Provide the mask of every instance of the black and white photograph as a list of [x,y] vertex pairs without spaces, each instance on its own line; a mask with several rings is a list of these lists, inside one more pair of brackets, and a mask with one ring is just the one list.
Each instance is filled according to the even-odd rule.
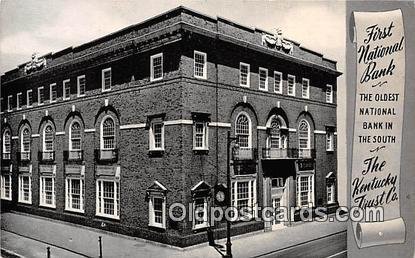
[[34,257],[259,257],[412,257],[414,253],[414,163],[411,157],[415,125],[409,112],[414,106],[413,56],[414,2],[290,1],[183,1],[101,0],[82,1],[44,0],[2,0],[0,4],[1,143],[1,257]]

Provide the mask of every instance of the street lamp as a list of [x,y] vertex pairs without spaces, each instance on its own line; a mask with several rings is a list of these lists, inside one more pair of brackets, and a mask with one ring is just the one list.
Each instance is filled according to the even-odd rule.
[[[227,202],[228,200],[227,207],[230,208],[232,203],[231,198],[231,184],[230,165],[230,152],[231,144],[233,141],[237,141],[238,143],[239,137],[231,137],[231,133],[229,130],[227,133],[227,185],[228,195]],[[232,254],[231,245],[232,247],[231,240],[231,222],[228,220],[226,221],[227,225],[227,234],[226,251],[226,255],[222,256],[228,258],[232,258]]]

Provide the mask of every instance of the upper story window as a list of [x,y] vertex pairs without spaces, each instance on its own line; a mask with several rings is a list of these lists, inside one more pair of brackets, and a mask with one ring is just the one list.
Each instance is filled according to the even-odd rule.
[[112,80],[112,75],[111,68],[107,68],[102,70],[102,91],[107,91],[111,90]]
[[260,67],[259,70],[259,89],[262,90],[268,90],[268,70]]
[[207,57],[206,53],[201,52],[197,51],[194,51],[194,75],[196,78],[205,79],[207,78]]
[[150,150],[164,150],[164,125],[163,121],[153,121],[151,122],[150,133]]
[[328,131],[326,134],[326,150],[329,151],[334,151],[334,132]]
[[54,130],[52,126],[53,125],[47,124],[44,129],[43,134],[43,151],[46,152],[52,152],[54,149]]
[[51,103],[56,101],[57,99],[57,94],[56,83],[54,83],[50,85],[50,101]]
[[159,80],[163,78],[163,53],[161,53],[151,56],[150,61],[150,81],[154,81]]
[[3,150],[2,148],[3,155],[3,159],[10,159],[11,147],[11,134],[10,129],[5,129],[3,133]]
[[27,153],[30,152],[31,146],[30,131],[28,127],[26,127],[22,130],[21,137],[21,152]]
[[269,134],[269,139],[268,144],[269,148],[275,149],[284,148],[284,140],[281,136],[280,127],[281,129],[281,124],[276,116],[271,121],[271,126]]
[[12,103],[13,97],[14,96],[10,95],[8,97],[8,103],[7,101],[8,107],[8,111],[12,111],[13,108]]
[[75,121],[72,122],[70,129],[70,140],[69,149],[78,151],[81,150],[81,138],[82,140],[81,133],[81,126],[79,122],[75,120]]
[[33,104],[33,93],[31,89],[27,91],[27,107],[31,107]]
[[288,80],[287,78],[288,82],[287,89],[287,94],[291,96],[295,96],[295,76],[291,75],[288,75]]
[[194,123],[193,130],[193,148],[197,150],[200,149],[204,150],[208,149],[207,128],[207,122],[200,122],[198,121]]
[[71,95],[70,88],[70,79],[68,79],[63,81],[63,99],[65,100],[70,99],[70,93]]
[[38,90],[38,105],[43,105],[44,101],[44,91],[43,87],[39,87]]
[[16,106],[18,110],[22,108],[23,104],[23,100],[22,93],[18,93],[17,96],[17,106]]
[[101,125],[101,149],[106,150],[110,150],[115,149],[116,144],[115,139],[115,125],[114,120],[110,117],[106,117],[103,121]]
[[282,93],[282,73],[277,71],[274,71],[274,92],[277,93]]
[[250,65],[242,62],[240,62],[240,86],[250,87]]
[[305,120],[304,119],[300,121],[298,129],[299,148],[300,149],[310,149],[310,128],[309,123]]
[[332,85],[327,85],[326,88],[326,102],[329,103],[333,103],[333,96]]
[[302,97],[305,98],[309,98],[309,89],[310,91],[309,83],[309,79],[303,78],[302,81]]
[[251,122],[247,114],[243,113],[240,113],[236,119],[235,130],[235,134],[239,139],[239,146],[242,148],[250,148],[251,146]]
[[80,97],[85,96],[86,88],[86,79],[85,75],[82,75],[77,77],[77,96]]

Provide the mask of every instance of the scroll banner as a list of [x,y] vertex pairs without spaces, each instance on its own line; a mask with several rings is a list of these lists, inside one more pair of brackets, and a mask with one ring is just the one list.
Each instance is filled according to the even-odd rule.
[[405,224],[400,215],[400,195],[399,190],[404,96],[405,74],[405,41],[402,14],[401,10],[382,12],[354,12],[355,32],[355,39],[357,55],[357,72],[356,105],[354,121],[353,149],[351,187],[351,214],[356,206],[362,208],[366,216],[374,208],[383,208],[383,222],[374,216],[367,216],[360,222],[352,222],[355,238],[359,248],[388,244],[405,243]]

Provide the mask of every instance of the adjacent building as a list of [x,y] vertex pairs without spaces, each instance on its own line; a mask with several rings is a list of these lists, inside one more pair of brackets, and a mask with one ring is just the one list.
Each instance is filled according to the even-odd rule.
[[[299,207],[310,205],[326,207],[330,210],[337,205],[336,112],[337,69],[336,62],[295,42],[259,29],[243,26],[223,18],[206,16],[181,6],[148,20],[87,43],[42,56],[33,55],[31,61],[5,73],[1,78],[1,188],[2,210],[9,209],[131,235],[178,246],[186,246],[206,241],[206,227],[214,227],[217,237],[225,236],[224,222],[209,223],[209,208],[215,205],[212,187],[226,183],[227,131],[239,140],[231,149],[232,206],[257,208],[282,206]],[[254,219],[250,221],[235,221],[232,226],[232,235],[262,229],[271,229],[279,222],[267,223]],[[169,218],[169,208],[176,202],[192,208],[181,222]],[[298,214],[294,213],[290,220],[298,220]],[[183,211],[175,209],[176,215]]]

